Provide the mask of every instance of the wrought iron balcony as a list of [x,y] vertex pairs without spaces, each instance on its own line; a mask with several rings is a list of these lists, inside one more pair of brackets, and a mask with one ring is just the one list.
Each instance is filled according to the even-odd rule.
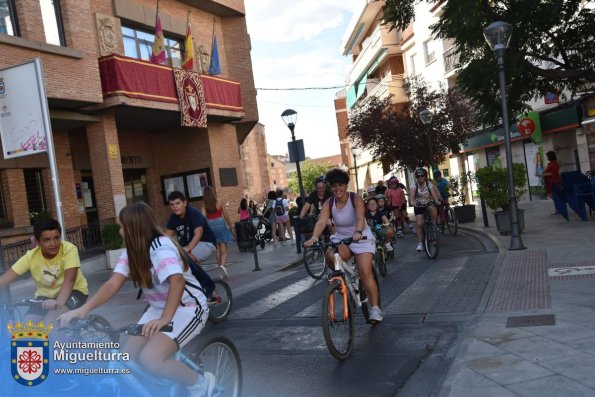
[[445,74],[450,72],[453,71],[458,63],[459,59],[459,55],[456,51],[456,47],[453,46],[443,53],[445,69]]

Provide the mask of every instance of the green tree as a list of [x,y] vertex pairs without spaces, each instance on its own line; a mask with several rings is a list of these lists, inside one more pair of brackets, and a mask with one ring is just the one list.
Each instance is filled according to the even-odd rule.
[[434,90],[420,78],[407,79],[404,87],[409,98],[408,102],[395,107],[390,96],[382,99],[373,96],[366,99],[365,103],[350,115],[347,133],[356,145],[370,151],[373,157],[382,163],[397,164],[410,169],[429,164],[428,131],[419,118],[419,113],[425,109],[433,110],[431,137],[434,161],[438,164],[444,160],[449,153],[458,152],[459,146],[469,138],[475,129],[472,109],[460,92],[451,88]]
[[[306,195],[315,190],[315,180],[322,175],[325,175],[332,166],[331,164],[322,164],[307,160],[299,165],[300,166],[302,177],[302,181]],[[288,182],[288,186],[291,192],[295,193],[299,196],[299,185],[297,177],[297,172],[294,172],[290,178]]]
[[[505,56],[505,66],[508,106],[513,116],[529,108],[528,101],[542,97],[547,92],[568,90],[571,99],[595,90],[595,46],[592,41],[595,30],[595,8],[583,0],[458,0],[443,2],[443,11],[438,20],[431,28],[435,37],[453,39],[459,56],[458,66],[465,65],[458,77],[458,87],[474,103],[480,122],[494,124],[500,116],[500,108],[497,69],[495,56],[485,41],[483,31],[490,23],[501,20],[509,23],[514,27],[511,41]],[[414,4],[423,1],[434,4],[437,0],[386,0],[383,9],[383,21],[392,28],[404,30],[415,17]]]

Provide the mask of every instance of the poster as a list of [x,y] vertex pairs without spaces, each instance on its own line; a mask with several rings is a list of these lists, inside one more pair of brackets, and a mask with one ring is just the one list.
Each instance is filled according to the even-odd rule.
[[542,147],[535,144],[533,142],[525,141],[525,159],[527,168],[529,187],[543,187],[543,179],[541,176],[545,168],[543,158],[543,151]]
[[43,117],[44,111],[47,112],[45,98],[45,90],[42,83],[38,82],[35,61],[24,64],[0,70],[0,135],[2,142],[4,158],[6,159],[44,152],[47,150],[46,129]]

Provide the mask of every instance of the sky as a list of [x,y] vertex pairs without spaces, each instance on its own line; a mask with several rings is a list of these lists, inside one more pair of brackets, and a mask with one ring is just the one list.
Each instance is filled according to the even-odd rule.
[[363,0],[245,0],[247,25],[252,45],[251,56],[258,103],[259,120],[265,127],[268,153],[274,155],[287,153],[287,142],[291,140],[291,134],[280,115],[286,109],[293,109],[298,113],[295,130],[295,139],[303,139],[306,157],[315,158],[340,154],[339,142],[334,105],[335,94],[342,88],[322,90],[264,90],[260,88],[292,88],[344,86],[351,59],[341,55],[341,42],[356,5]]

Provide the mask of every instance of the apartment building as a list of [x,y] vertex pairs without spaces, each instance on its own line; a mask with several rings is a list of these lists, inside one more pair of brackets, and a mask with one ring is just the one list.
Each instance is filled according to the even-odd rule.
[[[126,204],[142,200],[152,207],[163,222],[170,213],[165,198],[170,188],[183,189],[193,205],[199,205],[205,183],[214,186],[219,197],[235,208],[247,187],[243,183],[240,146],[257,122],[258,114],[243,0],[176,1],[159,0],[159,10],[165,38],[166,64],[149,63],[155,30],[157,0],[5,0],[0,2],[0,70],[40,58],[43,65],[45,85],[49,107],[65,227],[72,227],[115,217]],[[55,215],[55,205],[47,153],[0,160],[0,217],[7,228],[0,230],[0,236],[5,243],[31,233],[30,212],[48,211]],[[207,128],[180,127],[180,110],[172,69],[181,65],[188,14],[194,40],[195,72],[208,70],[213,32],[217,36],[221,74],[214,76],[201,74],[206,106]]]

